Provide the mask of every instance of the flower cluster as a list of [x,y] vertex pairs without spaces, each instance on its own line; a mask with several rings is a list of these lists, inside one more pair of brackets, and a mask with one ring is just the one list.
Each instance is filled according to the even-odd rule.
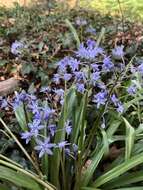
[[[71,153],[72,149],[73,151],[75,150],[69,146],[73,146],[67,141],[62,141],[57,143],[57,144],[53,143],[53,138],[54,140],[55,135],[58,131],[57,120],[57,114],[58,116],[57,110],[53,109],[48,106],[48,101],[46,100],[41,101],[43,100],[38,99],[35,95],[26,93],[27,92],[23,91],[20,93],[16,93],[15,96],[12,101],[7,101],[5,98],[1,97],[0,100],[0,105],[1,109],[4,109],[9,106],[12,107],[15,112],[20,108],[24,108],[26,111],[26,115],[28,115],[28,122],[25,131],[21,133],[21,138],[25,140],[26,144],[30,143],[31,139],[35,141],[35,148],[39,153],[39,157],[41,157],[45,154],[53,155],[53,149],[55,148],[64,149],[66,153]],[[56,90],[55,88],[53,91],[48,87],[44,87],[42,88],[41,88],[40,92],[45,93],[52,91],[52,93],[55,93],[55,96],[59,96],[62,102],[64,94],[64,90],[60,89]],[[68,138],[72,131],[72,122],[69,120],[67,120],[63,129]],[[43,132],[44,131],[46,131],[46,137]]]
[[[78,49],[75,53],[74,57],[66,57],[57,63],[58,67],[58,72],[54,75],[53,80],[54,84],[59,84],[63,82],[63,81],[67,82],[68,80],[68,85],[69,83],[74,81],[75,87],[78,93],[84,94],[87,91],[92,90],[92,93],[93,101],[98,109],[102,106],[106,104],[107,101],[113,103],[119,113],[122,113],[124,109],[122,104],[121,101],[113,101],[110,94],[110,89],[107,88],[107,84],[110,80],[114,79],[116,69],[119,73],[119,69],[115,68],[118,67],[114,65],[112,61],[112,57],[107,55],[106,54],[103,48],[99,47],[95,41],[89,39],[86,43],[82,43]],[[123,47],[124,46],[118,46],[112,51],[115,57],[124,56]]]

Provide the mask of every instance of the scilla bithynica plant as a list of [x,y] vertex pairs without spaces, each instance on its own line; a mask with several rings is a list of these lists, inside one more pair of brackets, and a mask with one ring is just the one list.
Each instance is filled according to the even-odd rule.
[[[13,109],[18,122],[20,126],[20,136],[30,148],[31,152],[36,152],[38,161],[34,161],[26,150],[17,138],[2,120],[0,119],[5,129],[17,143],[33,167],[32,171],[27,170],[11,160],[1,155],[0,160],[0,168],[7,172],[4,176],[0,174],[0,179],[9,181],[19,186],[31,189],[33,189],[32,185],[36,185],[34,189],[56,189],[60,190],[99,189],[113,189],[123,187],[130,187],[130,184],[142,181],[142,172],[136,171],[128,172],[129,170],[143,162],[143,151],[140,146],[143,128],[141,122],[141,109],[139,100],[142,100],[140,82],[143,71],[143,64],[133,66],[134,57],[128,64],[124,58],[125,52],[122,46],[117,46],[112,50],[112,54],[108,56],[103,48],[99,47],[95,41],[89,39],[86,43],[82,43],[72,57],[66,57],[58,62],[57,71],[52,80],[51,85],[41,88],[39,95],[26,93],[25,91],[15,94],[13,101],[8,101],[4,98],[0,99],[1,109]],[[114,144],[121,141],[125,141],[125,146],[122,147],[122,151],[118,158],[115,159],[106,170],[102,174],[102,168],[99,163],[109,155],[110,150],[109,145]],[[137,105],[138,114],[134,114],[138,128],[134,129],[125,117],[128,117],[128,109],[132,107],[131,114]],[[11,178],[12,173],[17,177],[17,171],[20,179],[30,180],[20,186],[19,178]],[[133,172],[137,175],[131,178]],[[119,183],[122,178],[122,184]]]

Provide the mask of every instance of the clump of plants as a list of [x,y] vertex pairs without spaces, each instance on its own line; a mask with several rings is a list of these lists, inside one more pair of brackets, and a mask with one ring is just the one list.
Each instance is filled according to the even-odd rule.
[[[36,90],[33,94],[23,91],[19,93],[17,91],[13,99],[1,97],[0,101],[1,111],[13,111],[19,125],[19,134],[15,135],[0,117],[0,120],[3,125],[2,131],[7,134],[7,138],[12,138],[17,144],[22,151],[29,164],[26,168],[12,160],[1,154],[0,157],[0,172],[1,186],[6,187],[8,181],[20,187],[39,190],[46,189],[70,190],[71,189],[77,190],[81,189],[85,190],[92,189],[104,189],[108,190],[115,189],[142,188],[142,172],[140,166],[143,162],[142,135],[143,130],[142,121],[142,85],[143,63],[135,63],[136,58],[132,57],[130,61],[126,60],[125,55],[124,46],[116,46],[108,56],[106,50],[99,46],[100,40],[95,41],[90,39],[85,43],[81,43],[72,56],[68,56],[64,58],[57,63],[57,70],[48,86],[43,86],[40,91]],[[110,155],[113,145],[118,153],[114,158]]]

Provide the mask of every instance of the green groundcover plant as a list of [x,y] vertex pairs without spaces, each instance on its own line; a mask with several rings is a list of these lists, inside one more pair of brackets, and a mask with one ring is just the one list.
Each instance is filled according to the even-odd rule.
[[[78,49],[74,53],[72,57],[68,56],[61,60],[57,64],[57,71],[54,75],[49,86],[45,86],[41,88],[40,92],[36,91],[32,94],[23,91],[19,93],[17,92],[12,100],[1,97],[0,102],[1,110],[10,110],[14,112],[20,127],[18,138],[0,117],[0,120],[3,125],[3,131],[9,138],[13,138],[28,160],[31,167],[26,168],[5,156],[0,154],[0,189],[8,189],[8,182],[20,188],[35,190],[42,190],[47,189],[52,190],[56,189],[60,190],[96,190],[127,189],[139,190],[143,189],[143,174],[142,170],[143,156],[142,137],[143,133],[142,114],[142,85],[143,63],[137,62],[135,56],[128,61],[124,50],[124,46],[116,46],[109,56],[105,50],[99,46],[100,39],[96,41],[89,39],[85,42],[81,43],[77,40]],[[105,167],[104,161],[108,158],[111,153],[109,148],[113,145],[118,145],[122,152],[113,160],[109,161],[107,166]],[[21,46],[18,42],[14,42],[11,49],[15,54],[19,54]],[[27,145],[31,153],[36,151],[35,160],[26,149]]]

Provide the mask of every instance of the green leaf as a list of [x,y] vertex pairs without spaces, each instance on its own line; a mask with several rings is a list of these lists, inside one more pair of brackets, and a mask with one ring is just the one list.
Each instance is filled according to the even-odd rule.
[[130,124],[125,118],[122,119],[124,120],[126,127],[126,133],[125,148],[125,159],[128,160],[131,156],[132,151],[133,149],[135,137],[135,130],[134,129]]
[[107,134],[104,129],[101,128],[101,132],[103,141],[104,149],[104,154],[106,157],[109,153],[109,143],[108,139]]
[[99,45],[101,41],[104,36],[105,32],[105,28],[103,26],[101,30],[101,31],[97,40],[96,46],[100,46]]
[[77,44],[77,49],[80,45],[80,41],[77,33],[76,30],[72,24],[67,18],[65,21],[66,23],[70,29],[72,33]]
[[115,167],[98,178],[96,180],[93,184],[93,187],[99,187],[104,184],[110,181],[123,174],[129,170],[142,163],[143,163],[143,153],[141,153],[127,160],[123,163]]
[[36,68],[32,63],[23,63],[22,66],[21,72],[24,77],[25,74],[29,74],[31,72],[36,72],[37,69]]
[[[87,169],[82,176],[82,186],[87,186],[90,181],[98,165],[102,158],[105,153],[105,145],[108,140],[108,144],[112,143],[113,141],[113,140],[109,142],[109,139],[113,138],[112,137],[112,136],[118,128],[121,122],[122,121],[114,121],[116,122],[112,122],[112,123],[109,128],[108,128],[106,133],[107,133],[106,135],[104,134],[106,136],[104,140],[103,141],[105,142],[102,142],[104,145],[97,146],[97,148],[92,158],[91,159],[92,161],[90,165]],[[108,147],[107,145],[106,150],[108,153]]]
[[[75,90],[76,89],[72,88],[65,94],[64,101],[64,103],[60,117],[58,124],[58,127],[57,132],[55,136],[54,143],[58,143],[65,140],[65,131],[64,129],[65,123],[70,115],[71,115],[72,106],[71,104],[74,100],[75,94]],[[55,149],[51,160],[51,170],[50,168],[51,174],[51,181],[57,188],[59,185],[59,173],[60,163],[62,156],[61,151],[57,149]]]
[[22,130],[25,131],[27,130],[27,124],[25,114],[24,107],[22,103],[21,105],[16,108],[15,113],[16,118]]
[[122,122],[118,120],[115,120],[111,121],[109,126],[107,130],[106,130],[108,138],[111,138],[117,130],[119,127],[121,123]]
[[116,179],[115,179],[107,184],[105,184],[105,186],[108,190],[109,188],[111,189],[117,187],[115,188],[120,187],[121,187],[125,186],[130,185],[133,183],[135,183],[143,181],[143,172],[141,171],[137,172],[128,173],[124,175],[120,176]]
[[11,169],[7,167],[1,166],[0,167],[0,179],[2,180],[11,182],[16,185],[20,187],[22,187],[33,190],[33,189],[36,190],[41,190],[41,189],[38,183],[37,183],[32,179],[25,175],[21,173]]
[[81,100],[80,105],[78,108],[78,104],[74,111],[73,115],[75,116],[74,119],[74,123],[72,137],[72,143],[73,143],[77,144],[78,142],[78,136],[81,129],[83,127],[82,124],[84,124],[85,116],[85,112],[87,105],[87,93],[85,93]]
[[98,188],[86,187],[81,187],[81,190],[102,190]]
[[94,156],[93,157],[92,159],[91,157],[91,163],[85,172],[83,173],[82,178],[82,183],[81,181],[82,186],[84,186],[88,185],[88,184],[92,177],[94,172],[102,158],[104,154],[104,146],[101,147],[101,145],[97,151],[96,151]]
[[138,135],[142,133],[143,131],[143,123],[141,123],[136,130],[136,135]]
[[116,190],[143,190],[143,186],[139,186],[141,187],[131,187],[125,188],[113,189]]

